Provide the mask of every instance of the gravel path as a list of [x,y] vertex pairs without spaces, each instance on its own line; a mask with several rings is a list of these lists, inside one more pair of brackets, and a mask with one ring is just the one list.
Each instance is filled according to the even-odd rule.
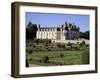
[[33,64],[29,64],[29,67],[37,67],[41,65]]

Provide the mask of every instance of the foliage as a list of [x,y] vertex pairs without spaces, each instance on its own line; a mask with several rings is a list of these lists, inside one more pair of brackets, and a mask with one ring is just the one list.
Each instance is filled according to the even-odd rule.
[[57,47],[61,48],[65,48],[65,44],[61,43],[57,43]]
[[67,46],[66,44],[65,49],[66,50],[72,50],[72,47],[71,46]]
[[85,31],[87,32],[80,32],[80,38],[88,39],[89,40],[90,31]]
[[80,47],[84,46],[85,45],[85,41],[84,40],[80,43]]
[[49,57],[47,56],[43,56],[42,61],[42,62],[47,63],[49,61]]
[[72,43],[68,42],[67,45],[68,46],[72,46]]
[[85,41],[83,39],[82,44],[85,45]]
[[51,43],[51,40],[49,39],[34,39],[33,42],[39,44],[37,43],[42,43],[47,44]]
[[30,49],[29,54],[32,54],[32,50],[31,51]]
[[34,39],[36,37],[37,25],[35,24],[31,24],[33,23],[29,22],[26,28],[26,39]]
[[60,54],[60,57],[63,58],[64,56],[64,54]]
[[29,67],[28,60],[26,58],[26,67]]

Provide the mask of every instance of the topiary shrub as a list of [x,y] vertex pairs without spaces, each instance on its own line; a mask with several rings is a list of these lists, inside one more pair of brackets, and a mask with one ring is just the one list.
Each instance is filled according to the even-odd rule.
[[62,54],[61,52],[60,57],[63,58],[64,56],[63,52]]
[[31,51],[30,49],[29,54],[32,54],[32,50]]
[[85,45],[85,41],[83,39],[82,44]]
[[47,56],[43,56],[42,61],[42,62],[47,63],[49,61],[49,57]]
[[57,47],[61,48],[61,44],[59,43],[57,43]]
[[72,43],[68,42],[67,45],[68,46],[72,46]]
[[84,46],[85,45],[85,41],[84,40],[80,43],[80,47]]

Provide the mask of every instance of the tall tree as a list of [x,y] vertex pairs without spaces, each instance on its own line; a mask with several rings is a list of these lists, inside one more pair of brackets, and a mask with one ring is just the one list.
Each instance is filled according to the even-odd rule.
[[80,32],[80,38],[88,39],[89,40],[90,35],[89,37],[90,33],[90,31],[85,31],[87,32]]
[[26,28],[26,39],[34,39],[36,37],[37,25],[35,24],[31,24],[33,23],[29,22]]

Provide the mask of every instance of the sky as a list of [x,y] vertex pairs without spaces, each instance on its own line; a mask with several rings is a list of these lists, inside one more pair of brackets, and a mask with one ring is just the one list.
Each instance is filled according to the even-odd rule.
[[30,22],[32,22],[34,24],[40,24],[41,26],[45,26],[45,27],[49,26],[49,27],[54,25],[57,26],[55,25],[60,25],[65,23],[65,21],[72,23],[73,23],[77,26],[80,27],[80,31],[84,32],[88,30],[89,30],[89,28],[90,24],[89,26],[90,19],[89,21],[90,17],[89,15],[85,15],[73,14],[60,14],[56,13],[58,14],[52,13],[37,13],[31,12],[27,12],[25,13],[26,21],[26,25]]

